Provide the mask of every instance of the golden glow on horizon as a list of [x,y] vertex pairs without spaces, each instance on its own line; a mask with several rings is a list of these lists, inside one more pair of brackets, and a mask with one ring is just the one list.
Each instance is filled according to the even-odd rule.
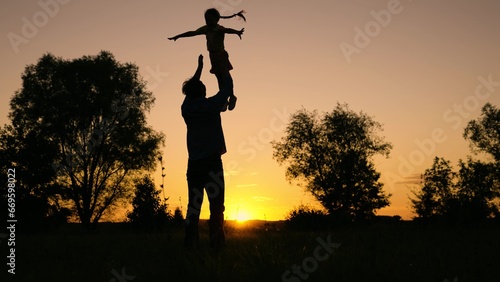
[[250,213],[246,212],[247,211],[238,210],[237,213],[236,218],[236,222],[241,223],[243,223],[248,220],[253,219],[250,217]]

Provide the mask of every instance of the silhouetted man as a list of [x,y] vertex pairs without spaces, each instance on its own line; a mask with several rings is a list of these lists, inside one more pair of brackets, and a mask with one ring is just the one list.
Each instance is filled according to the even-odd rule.
[[226,150],[221,121],[220,111],[233,91],[233,83],[228,71],[224,76],[224,84],[217,94],[211,97],[206,98],[206,88],[200,79],[203,66],[203,57],[201,54],[198,59],[198,67],[193,77],[184,82],[182,90],[186,96],[181,107],[182,115],[187,126],[187,134],[188,162],[187,175],[189,202],[186,218],[186,229],[184,246],[189,247],[197,246],[199,241],[198,228],[199,217],[205,189],[209,198],[210,210],[210,220],[209,224],[210,236],[210,246],[217,248],[223,247],[225,241],[223,225],[224,221],[224,180],[221,156]]

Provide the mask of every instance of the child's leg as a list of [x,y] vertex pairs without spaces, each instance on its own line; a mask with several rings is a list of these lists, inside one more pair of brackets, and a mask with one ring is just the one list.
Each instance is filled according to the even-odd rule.
[[[234,109],[236,105],[237,98],[234,94],[234,91],[232,91],[231,96],[230,94],[228,108],[230,111]],[[232,77],[231,76],[230,73],[228,71],[228,76]]]
[[[235,107],[237,99],[233,92],[229,97],[229,99],[228,106],[227,104],[229,110],[233,110]],[[216,75],[218,82],[219,86],[219,90],[221,90],[223,86],[223,78],[222,74],[218,73]],[[230,76],[231,76],[229,72],[228,74]],[[225,109],[225,106],[224,107]]]
[[217,79],[218,83],[219,91],[222,90],[223,86],[223,78],[222,74],[218,73],[215,74],[215,75]]
[[[219,91],[222,90],[223,86],[223,78],[222,74],[218,73],[215,73],[216,78],[217,78],[219,89]],[[225,112],[227,109],[229,105],[229,104],[227,101],[223,106],[221,110],[223,112]]]

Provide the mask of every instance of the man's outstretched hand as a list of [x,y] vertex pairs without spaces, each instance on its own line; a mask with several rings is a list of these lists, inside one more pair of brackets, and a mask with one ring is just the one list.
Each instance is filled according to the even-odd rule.
[[198,65],[199,67],[203,67],[203,56],[201,53],[198,58]]
[[178,38],[179,37],[176,36],[168,38],[170,40],[176,41]]

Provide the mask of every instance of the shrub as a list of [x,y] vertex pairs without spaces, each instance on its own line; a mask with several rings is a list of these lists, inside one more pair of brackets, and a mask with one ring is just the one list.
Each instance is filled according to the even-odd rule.
[[321,210],[315,209],[304,205],[300,205],[300,206],[290,211],[286,218],[286,226],[292,229],[299,230],[314,230],[325,229],[329,224],[329,217],[327,213]]

